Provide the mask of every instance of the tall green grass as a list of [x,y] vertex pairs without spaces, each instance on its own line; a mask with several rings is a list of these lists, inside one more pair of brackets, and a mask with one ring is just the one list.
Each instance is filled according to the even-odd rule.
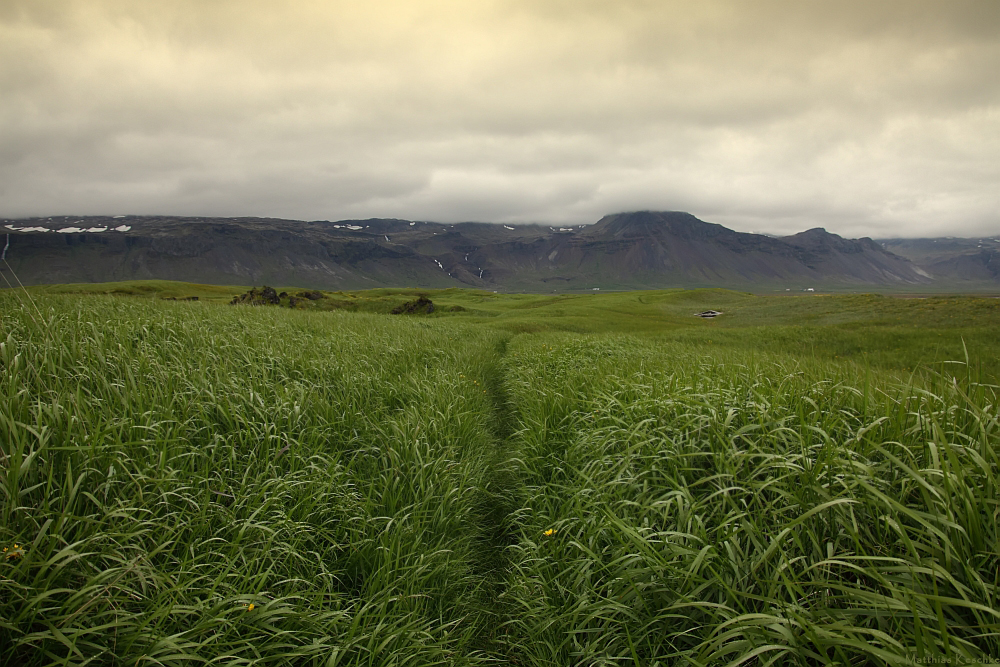
[[48,298],[34,314],[7,298],[2,318],[0,410],[0,545],[23,545],[23,556],[0,563],[0,642],[7,664],[188,664],[195,663],[450,664],[477,653],[469,649],[481,633],[474,594],[484,580],[471,561],[478,518],[474,511],[493,437],[487,427],[489,396],[478,389],[487,335],[464,333],[442,349],[438,333],[416,323],[362,316],[312,316],[256,309],[201,308],[120,300]]
[[524,341],[510,370],[524,425],[519,436],[527,498],[521,514],[524,528],[510,594],[519,610],[510,622],[528,664],[740,665],[980,664],[1000,655],[1000,556],[997,532],[1000,434],[995,387],[932,376],[918,385],[866,376],[864,370],[804,365],[788,359],[702,352],[685,346],[615,338],[584,341],[571,337],[551,337],[544,343]]
[[999,428],[996,388],[977,376],[973,362],[910,374],[755,345],[729,330],[730,345],[711,345],[690,327],[651,335],[532,333],[531,320],[416,318],[37,294],[35,304],[6,291],[0,295],[0,545],[9,548],[0,564],[0,663],[21,665],[187,664],[406,665],[460,664],[577,665],[893,665],[987,661],[1000,654],[1000,553],[997,536]]

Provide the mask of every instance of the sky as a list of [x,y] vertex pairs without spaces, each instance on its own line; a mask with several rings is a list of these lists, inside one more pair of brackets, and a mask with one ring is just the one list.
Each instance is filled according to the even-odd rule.
[[610,213],[635,210],[680,210],[740,230],[784,234],[819,226],[846,236],[973,236],[1000,233],[1000,2],[993,0],[768,1],[560,0],[0,0],[0,217],[137,214],[276,217],[313,220],[383,217],[441,221],[591,223]]

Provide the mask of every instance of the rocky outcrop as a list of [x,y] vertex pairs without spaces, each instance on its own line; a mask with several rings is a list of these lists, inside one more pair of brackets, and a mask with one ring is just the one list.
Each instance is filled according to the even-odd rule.
[[275,289],[267,286],[260,288],[254,288],[241,295],[234,296],[229,305],[248,305],[253,306],[280,305],[281,299]]

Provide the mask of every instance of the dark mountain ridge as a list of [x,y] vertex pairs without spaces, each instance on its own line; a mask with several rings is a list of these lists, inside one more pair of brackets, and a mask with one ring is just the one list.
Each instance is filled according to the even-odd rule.
[[[682,212],[642,211],[609,215],[591,226],[509,225],[471,222],[450,224],[392,219],[301,221],[279,219],[134,216],[88,216],[2,221],[10,240],[6,261],[24,284],[109,281],[156,278],[218,284],[257,284],[298,285],[329,289],[353,289],[384,286],[465,287],[536,291],[603,288],[641,289],[680,286],[754,286],[796,289],[808,287],[901,286],[929,284],[933,279],[925,270],[869,239],[846,239],[818,228],[783,238],[738,232]],[[13,279],[7,266],[1,267],[5,278]]]

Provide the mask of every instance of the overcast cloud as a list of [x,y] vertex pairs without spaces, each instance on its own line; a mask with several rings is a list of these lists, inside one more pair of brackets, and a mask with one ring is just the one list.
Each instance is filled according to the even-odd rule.
[[847,236],[980,235],[1000,232],[1000,3],[993,0],[819,2],[611,0],[384,0],[376,2],[221,0],[0,0],[0,216],[99,214],[253,215],[310,219],[397,217],[443,221],[592,223],[606,213],[642,209],[684,210],[737,229],[789,233],[818,225]]

